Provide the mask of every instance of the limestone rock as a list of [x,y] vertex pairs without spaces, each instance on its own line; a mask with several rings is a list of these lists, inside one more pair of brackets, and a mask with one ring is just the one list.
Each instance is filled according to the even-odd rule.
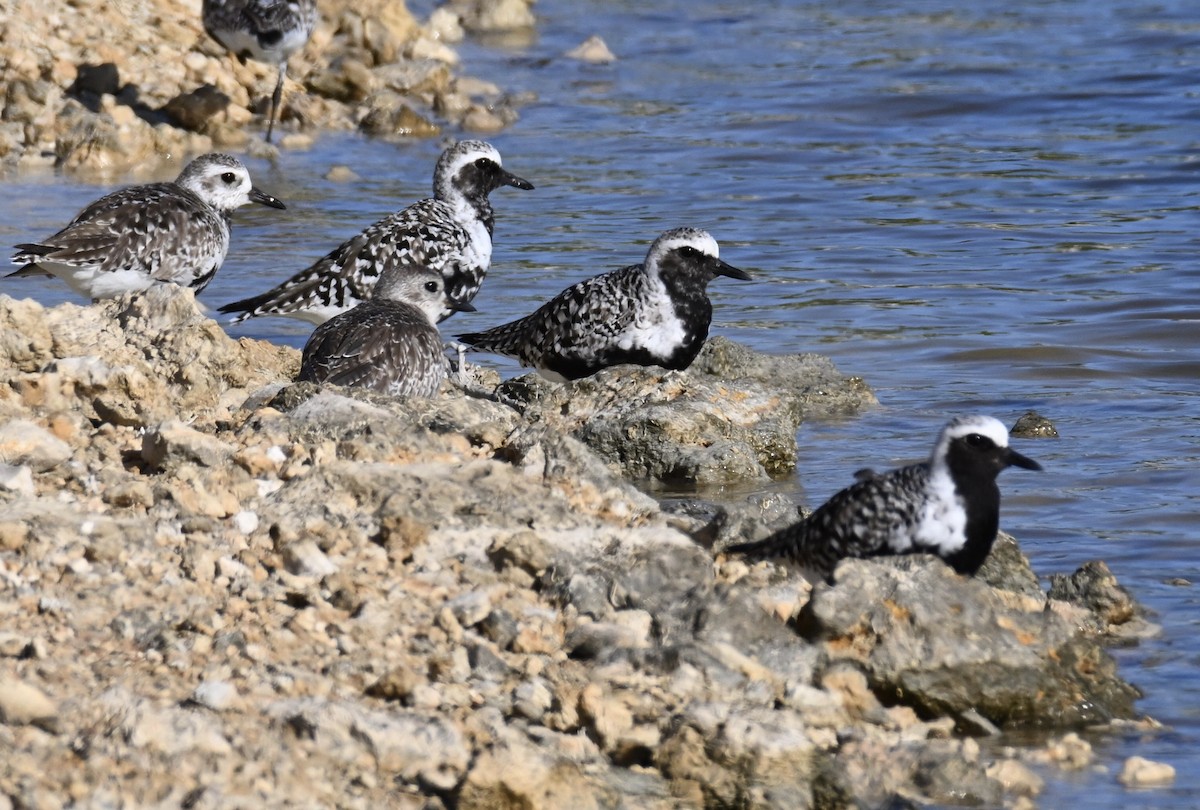
[[56,729],[59,710],[55,702],[39,689],[29,684],[11,677],[0,677],[0,722],[13,726],[30,724],[41,726],[50,730]]
[[1071,726],[1131,717],[1137,691],[1116,677],[1114,661],[1100,648],[1079,637],[1065,621],[1049,611],[1026,612],[1010,608],[979,579],[961,577],[937,559],[924,556],[842,561],[835,571],[835,585],[818,584],[799,620],[805,637],[836,642],[840,655],[863,663],[873,688],[890,701],[901,702],[928,716],[954,715],[972,708],[999,726]]
[[1170,784],[1174,781],[1176,773],[1174,767],[1166,763],[1157,762],[1138,756],[1132,756],[1126,760],[1117,778],[1121,784],[1131,788],[1164,786]]
[[615,56],[601,37],[593,35],[576,47],[566,52],[568,58],[592,64],[607,64],[617,60]]
[[[291,382],[299,353],[251,340],[233,341],[197,309],[191,292],[168,287],[95,305],[44,307],[0,297],[0,422],[34,425],[71,451],[68,460],[13,478],[0,512],[0,620],[0,678],[5,783],[0,792],[30,807],[55,807],[68,795],[130,806],[236,805],[513,807],[880,806],[898,800],[1019,806],[1037,786],[1018,764],[990,759],[973,740],[953,736],[1028,723],[1032,705],[1048,723],[1079,723],[1127,714],[1133,691],[1117,679],[1097,639],[1078,630],[1089,609],[1044,596],[1016,545],[999,544],[986,576],[965,581],[934,560],[845,563],[834,586],[811,586],[782,567],[713,559],[713,544],[792,521],[798,514],[790,500],[761,493],[734,505],[696,499],[668,512],[571,432],[618,399],[638,393],[667,421],[708,419],[761,468],[766,434],[831,404],[830,393],[794,396],[819,360],[742,357],[729,363],[741,381],[618,368],[584,391],[607,392],[556,414],[538,402],[563,394],[544,390],[514,407],[449,389],[427,402]],[[719,391],[743,391],[757,425],[720,424]],[[1091,748],[1067,735],[1045,757],[1068,768],[1088,762]],[[1101,571],[1075,588],[1103,613],[1117,592]],[[40,698],[24,689],[25,667],[35,667]],[[628,458],[649,458],[634,429]],[[388,37],[362,31],[382,49]]]
[[71,448],[44,428],[27,420],[11,420],[0,425],[0,459],[9,464],[28,467],[37,472],[45,472],[59,465],[71,456]]
[[804,418],[856,412],[876,402],[870,391],[862,381],[842,376],[826,359],[813,356],[771,356],[754,352],[720,337],[708,342],[691,368],[684,372],[668,372],[655,367],[618,366],[566,384],[551,384],[532,374],[501,385],[498,391],[508,400],[523,403],[525,418],[571,433],[629,478],[660,483],[710,486],[742,481],[763,480],[792,471],[796,462],[795,432]]

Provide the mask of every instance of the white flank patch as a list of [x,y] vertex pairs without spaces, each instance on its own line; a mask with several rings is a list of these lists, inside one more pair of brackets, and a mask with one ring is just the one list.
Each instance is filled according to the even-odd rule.
[[154,279],[142,271],[122,270],[105,272],[98,269],[97,264],[84,267],[74,267],[46,262],[39,262],[39,266],[52,272],[64,280],[74,291],[87,298],[111,298],[128,291],[141,291],[147,289],[154,284]]

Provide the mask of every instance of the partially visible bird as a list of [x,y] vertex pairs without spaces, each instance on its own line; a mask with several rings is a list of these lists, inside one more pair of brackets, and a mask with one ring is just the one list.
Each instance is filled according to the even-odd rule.
[[1009,447],[1007,429],[991,416],[966,416],[953,419],[942,429],[928,461],[877,474],[865,469],[856,474],[857,482],[836,494],[805,519],[760,541],[729,546],[723,551],[760,559],[782,558],[790,560],[820,576],[829,577],[840,559],[927,552],[940,557],[960,574],[975,575],[989,554],[998,532],[1000,496],[996,478],[1008,466],[1041,471],[1041,465]]
[[669,230],[653,241],[644,262],[590,278],[571,286],[527,317],[485,331],[458,335],[459,339],[479,350],[512,357],[555,381],[578,379],[617,364],[655,365],[674,370],[685,369],[692,363],[707,338],[713,311],[706,285],[718,275],[749,281],[750,275],[720,260],[718,244],[706,231],[686,227]]
[[230,214],[234,209],[251,202],[283,210],[286,206],[276,198],[253,187],[247,169],[236,157],[212,152],[192,160],[174,181],[128,187],[108,194],[87,206],[61,231],[39,242],[15,245],[20,252],[12,257],[13,264],[24,265],[10,276],[53,275],[63,279],[76,292],[90,299],[100,299],[145,289],[160,281],[190,287],[198,293],[210,282],[226,257],[230,239]]
[[[319,324],[369,298],[377,278],[389,267],[399,264],[416,264],[439,270],[445,279],[450,301],[467,304],[474,298],[490,266],[494,218],[488,194],[503,185],[532,190],[531,183],[502,169],[500,154],[491,144],[469,139],[444,150],[434,170],[434,197],[423,199],[375,223],[304,270],[265,293],[219,307],[221,312],[238,314],[233,323],[261,315],[289,316]],[[454,310],[446,308],[440,318],[448,317]]]
[[205,31],[244,62],[248,57],[258,61],[277,65],[278,77],[272,96],[266,141],[270,143],[281,100],[288,58],[309,40],[317,19],[316,0],[204,0],[202,7],[202,18]]
[[415,265],[393,265],[384,271],[374,288],[372,298],[318,326],[304,347],[299,380],[370,389],[404,398],[427,398],[436,395],[446,374],[446,362],[436,320],[445,309],[473,311],[474,307],[468,303],[455,303],[448,300],[443,277],[435,270]]

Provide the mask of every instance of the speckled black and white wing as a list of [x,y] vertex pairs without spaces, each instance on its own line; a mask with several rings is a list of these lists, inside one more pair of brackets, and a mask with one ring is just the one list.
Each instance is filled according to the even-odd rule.
[[[456,275],[460,268],[478,266],[482,260],[466,229],[459,224],[448,204],[429,198],[380,220],[340,245],[308,268],[263,294],[221,306],[220,312],[239,313],[233,323],[264,314],[288,315],[319,324],[369,299],[378,277],[389,268],[415,264],[438,270],[443,276]],[[448,306],[440,315],[439,320],[452,314]]]
[[836,494],[809,517],[761,541],[730,546],[725,550],[759,559],[786,558],[828,578],[839,559],[895,554],[934,553],[961,574],[974,575],[990,552],[998,529],[1000,494],[995,478],[1010,465],[1040,471],[1040,465],[1009,447],[1007,431],[999,421],[986,415],[954,418],[942,429],[928,462],[906,466],[880,475],[865,469],[855,474],[858,482]]
[[482,332],[459,335],[460,339],[476,348],[514,357],[551,379],[561,381],[586,377],[604,368],[622,364],[655,365],[674,370],[686,369],[694,360],[707,337],[713,310],[706,291],[707,284],[718,275],[748,280],[749,275],[719,259],[719,246],[710,235],[699,229],[685,227],[667,231],[654,241],[643,264],[630,266],[574,285],[526,318]]
[[[390,266],[413,264],[438,270],[445,280],[449,297],[454,304],[468,304],[478,291],[491,262],[493,215],[487,194],[503,185],[532,190],[532,184],[502,169],[497,149],[483,141],[462,141],[443,151],[434,172],[434,197],[425,199],[375,223],[303,271],[265,293],[220,307],[221,312],[238,314],[234,322],[261,315],[287,315],[319,324],[367,299],[377,279]],[[446,318],[453,310],[446,309],[440,317]]]
[[42,271],[41,266],[54,266],[75,290],[94,299],[108,297],[130,289],[144,288],[154,281],[168,281],[203,290],[225,258],[229,244],[228,219],[195,196],[168,182],[123,189],[93,202],[60,231],[39,243],[19,245],[12,262],[28,266],[16,276]]
[[568,288],[527,317],[481,332],[458,335],[462,341],[478,349],[515,358],[523,364],[563,379],[577,379],[608,366],[631,361],[627,356],[632,348],[621,338],[629,332],[641,311],[635,302],[645,297],[647,280],[641,264],[627,267],[585,280]]
[[405,302],[387,301],[369,301],[318,326],[304,348],[302,366],[298,379],[373,390],[404,398],[427,398],[436,395],[445,376],[443,345],[438,331],[418,308]]
[[95,299],[111,297],[132,290],[142,290],[157,282],[175,283],[201,292],[225,260],[230,240],[229,212],[250,201],[282,209],[283,203],[253,187],[245,167],[233,157],[213,153],[193,160],[174,182],[135,186],[113,192],[88,205],[62,230],[41,242],[18,245],[12,262],[25,266],[12,275],[50,274],[63,278],[77,293]]
[[731,546],[726,551],[743,554],[754,559],[786,559],[823,576],[830,575],[838,560],[849,557],[862,558],[903,552],[895,545],[895,538],[913,536],[916,532],[925,507],[929,465],[922,463],[863,478],[839,492],[805,519],[758,542]]

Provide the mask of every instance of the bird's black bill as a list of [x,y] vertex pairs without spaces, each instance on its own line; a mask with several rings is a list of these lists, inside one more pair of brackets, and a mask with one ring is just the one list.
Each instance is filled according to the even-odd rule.
[[532,190],[535,188],[532,183],[520,177],[503,170],[501,170],[500,179],[503,184],[526,190]]
[[1043,469],[1039,463],[1010,448],[1008,456],[1008,461],[1010,465],[1020,467],[1027,470],[1042,471]]
[[477,308],[473,306],[470,302],[450,302],[450,308],[452,312],[478,312]]
[[718,259],[714,263],[713,270],[714,274],[728,277],[740,280],[751,280],[751,276],[746,272],[727,263]]
[[277,209],[287,210],[285,204],[275,197],[252,187],[249,193],[249,199],[253,202]]

